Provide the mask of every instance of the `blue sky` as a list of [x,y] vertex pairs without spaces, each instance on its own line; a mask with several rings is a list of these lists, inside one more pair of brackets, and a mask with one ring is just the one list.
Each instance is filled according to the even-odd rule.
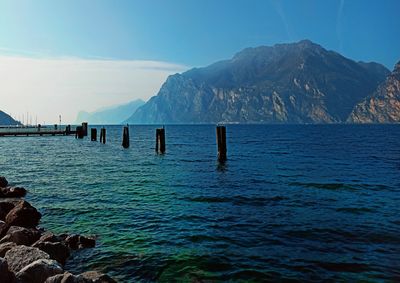
[[376,61],[391,69],[400,58],[399,14],[400,1],[394,0],[194,0],[0,0],[0,94],[2,98],[0,109],[14,114],[30,112],[43,116],[43,120],[57,120],[60,109],[47,107],[46,103],[53,100],[74,110],[64,114],[68,121],[73,121],[77,111],[82,110],[92,111],[97,108],[126,102],[138,98],[147,99],[156,93],[167,76],[193,67],[204,66],[219,60],[229,58],[243,48],[309,39],[354,60]]
[[400,59],[400,38],[398,28],[400,24],[400,1],[396,0],[300,0],[296,1],[262,0],[113,0],[106,1],[102,0],[1,0],[0,5],[0,48],[12,50],[17,53],[28,54],[40,54],[46,56],[71,56],[88,58],[97,57],[103,58],[170,61],[190,66],[205,65],[224,58],[228,58],[238,51],[246,47],[296,41],[306,38],[357,60],[378,61],[390,68]]

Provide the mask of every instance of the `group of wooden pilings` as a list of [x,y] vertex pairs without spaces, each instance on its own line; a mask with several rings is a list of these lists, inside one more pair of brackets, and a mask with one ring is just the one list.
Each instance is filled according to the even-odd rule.
[[[88,123],[84,122],[86,123],[82,123],[82,126],[77,126],[76,129],[75,134],[75,138],[82,139],[86,136],[88,135]],[[106,130],[103,126],[100,131],[100,142],[104,144],[106,143]],[[97,141],[97,129],[95,128],[91,128],[91,141]]]
[[[101,128],[100,131],[100,142],[104,144],[106,143],[106,130],[105,128]],[[97,129],[95,128],[91,128],[91,141],[97,141]]]
[[[224,163],[227,159],[226,133],[226,127],[218,125],[216,128],[216,136],[217,142],[218,158],[219,162]],[[156,128],[156,143],[155,150],[157,153],[164,154],[166,151],[165,127],[161,128]],[[81,139],[87,135],[88,129],[88,123],[82,123],[82,126],[77,126],[76,131],[75,138]],[[129,148],[130,144],[129,129],[129,125],[123,127],[123,131],[122,144],[123,148]],[[100,129],[100,143],[106,144],[106,130],[104,127]],[[97,141],[97,128],[91,128],[91,141]]]
[[75,134],[75,138],[77,138],[81,139],[86,136],[87,136],[88,123],[84,122],[81,126],[77,126],[76,129]]

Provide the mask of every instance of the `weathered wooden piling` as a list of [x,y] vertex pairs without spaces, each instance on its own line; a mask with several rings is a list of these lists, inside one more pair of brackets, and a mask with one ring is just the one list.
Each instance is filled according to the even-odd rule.
[[164,154],[166,150],[165,139],[165,129],[163,128],[158,128],[160,129],[156,129],[156,149],[155,149],[157,153],[159,153]]
[[129,135],[129,126],[125,126],[123,129],[123,137],[122,146],[125,148],[129,148],[130,144]]
[[105,144],[106,142],[106,129],[104,128],[102,128],[100,132],[100,143],[101,143]]
[[76,129],[75,138],[83,139],[84,135],[82,126],[77,126]]
[[82,125],[83,135],[86,136],[88,135],[88,123],[87,122],[83,122]]
[[226,137],[226,127],[224,126],[217,126],[216,131],[217,139],[218,155],[218,159],[220,162],[224,162],[227,160],[227,156]]
[[95,128],[91,128],[91,141],[97,141],[97,129]]

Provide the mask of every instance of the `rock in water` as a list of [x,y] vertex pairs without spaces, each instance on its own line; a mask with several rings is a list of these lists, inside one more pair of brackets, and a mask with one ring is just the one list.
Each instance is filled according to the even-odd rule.
[[95,246],[95,239],[83,236],[79,236],[79,243],[78,247],[79,249],[90,248],[94,248]]
[[97,272],[98,271],[89,271],[87,272],[81,274],[81,275],[83,278],[91,280],[94,283],[116,283],[116,281],[112,279],[112,278],[105,274]]
[[73,250],[88,248],[92,248],[95,247],[95,239],[79,235],[73,234],[66,237],[65,242],[68,246],[70,248]]
[[381,84],[375,92],[356,106],[349,117],[348,122],[357,123],[400,123],[400,62],[398,62],[393,71],[388,77],[385,82]]
[[79,235],[73,234],[68,236],[67,236],[65,240],[66,244],[73,250],[77,250],[78,249],[79,241]]
[[25,188],[19,187],[5,187],[0,189],[0,195],[1,197],[12,198],[20,198],[25,196],[27,192]]
[[46,279],[57,274],[63,273],[63,270],[55,260],[40,259],[33,262],[26,266],[17,273],[16,276],[19,283],[42,283],[46,281]]
[[16,279],[14,273],[10,272],[8,266],[7,261],[3,258],[0,257],[0,282],[3,283],[15,283],[16,281]]
[[14,272],[18,272],[26,266],[40,259],[50,259],[50,256],[46,253],[37,248],[21,245],[13,248],[6,252],[5,257],[8,263],[10,270]]
[[46,280],[45,283],[93,283],[93,281],[92,280],[83,278],[81,275],[76,276],[68,272],[63,273],[65,274],[59,274],[51,277]]
[[33,207],[26,201],[22,200],[7,214],[6,219],[5,218],[6,222],[9,226],[19,226],[29,228],[35,228],[38,224],[40,220],[41,216],[41,214]]
[[0,176],[0,188],[5,187],[8,185],[8,182],[6,178],[2,176]]
[[8,230],[7,234],[0,241],[0,243],[11,242],[13,242],[18,245],[23,245],[30,246],[40,238],[40,232],[34,229],[30,229],[22,227],[16,226],[11,226]]
[[59,262],[60,264],[65,265],[66,260],[67,260],[70,255],[70,251],[68,247],[62,243],[60,242],[54,242],[56,243],[50,242],[39,242],[34,245],[34,247],[36,247],[50,255],[50,258],[55,260]]

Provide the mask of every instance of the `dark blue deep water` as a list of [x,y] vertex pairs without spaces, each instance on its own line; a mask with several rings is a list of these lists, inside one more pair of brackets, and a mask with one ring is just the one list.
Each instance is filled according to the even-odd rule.
[[166,126],[167,153],[161,156],[154,153],[155,126],[130,126],[131,147],[125,151],[121,146],[122,127],[107,127],[107,144],[65,137],[18,137],[0,138],[0,175],[6,176],[11,183],[24,186],[29,190],[27,199],[44,214],[40,225],[57,233],[70,232],[97,235],[97,248],[76,252],[66,267],[75,273],[93,268],[107,272],[121,282],[207,282],[226,281],[241,282],[280,281],[400,281],[400,125],[227,125],[228,147],[228,163],[220,166],[216,160],[215,125],[199,126]]

